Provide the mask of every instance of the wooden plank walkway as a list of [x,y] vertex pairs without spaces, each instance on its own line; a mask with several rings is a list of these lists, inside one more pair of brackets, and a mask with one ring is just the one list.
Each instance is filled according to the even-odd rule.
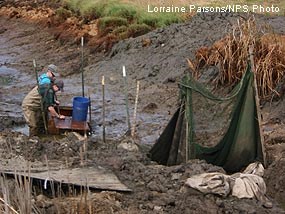
[[52,170],[40,171],[38,170],[33,172],[23,171],[17,171],[10,169],[5,168],[5,171],[1,171],[1,173],[9,175],[18,175],[28,177],[29,175],[31,179],[37,179],[41,180],[46,183],[53,182],[78,186],[82,186],[87,187],[91,189],[106,190],[118,191],[129,192],[133,191],[126,186],[127,185],[122,184],[115,174],[101,167],[89,167],[87,168],[78,168],[68,169]]

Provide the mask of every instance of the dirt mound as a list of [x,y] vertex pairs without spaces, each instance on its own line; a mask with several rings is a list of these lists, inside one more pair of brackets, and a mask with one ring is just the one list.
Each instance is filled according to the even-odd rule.
[[[35,196],[35,204],[40,210],[45,210],[49,213],[57,213],[63,210],[67,211],[76,210],[80,210],[79,213],[86,213],[91,209],[93,213],[113,213],[124,213],[128,212],[135,213],[155,213],[159,212],[172,213],[199,213],[203,212],[210,213],[222,212],[237,213],[244,212],[273,213],[283,213],[277,206],[270,209],[263,208],[261,204],[254,200],[245,199],[241,200],[233,197],[223,198],[211,194],[206,195],[185,186],[186,179],[192,175],[207,172],[219,172],[224,173],[224,169],[205,163],[204,161],[194,160],[182,165],[169,167],[157,165],[148,159],[146,153],[147,149],[143,149],[138,152],[129,152],[118,148],[119,142],[114,142],[110,141],[105,144],[88,140],[88,144],[86,164],[89,166],[96,165],[107,167],[115,172],[121,181],[122,181],[134,191],[128,194],[109,192],[93,193],[89,195],[81,203],[78,197],[65,197],[56,201],[41,194]],[[12,160],[20,156],[26,160],[30,160],[31,167],[47,155],[51,167],[56,167],[66,163],[65,157],[70,161],[69,167],[80,167],[79,155],[78,152],[63,152],[66,151],[74,151],[74,145],[80,146],[80,142],[72,143],[76,139],[71,133],[67,138],[63,138],[57,141],[48,141],[35,138],[33,142],[26,137],[18,133],[8,133],[2,132],[0,140],[1,148],[1,161],[7,161]],[[272,176],[273,169],[267,179],[277,179]],[[280,176],[284,170],[281,173],[282,166],[281,165],[278,172]],[[282,176],[279,180],[279,185],[282,185]],[[6,152],[9,147],[9,156]],[[69,193],[70,196],[76,192]]]

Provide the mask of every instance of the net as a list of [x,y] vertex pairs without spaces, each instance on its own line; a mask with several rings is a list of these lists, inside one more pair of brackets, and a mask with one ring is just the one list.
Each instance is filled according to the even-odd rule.
[[[150,155],[152,159],[162,164],[169,165],[173,165],[188,161],[190,159],[204,159],[208,162],[223,167],[226,171],[233,172],[238,171],[243,167],[254,161],[264,162],[263,151],[261,143],[261,138],[255,98],[254,75],[249,66],[247,70],[240,81],[228,95],[224,96],[217,96],[211,93],[207,88],[188,76],[183,77],[180,86],[180,99],[181,103],[179,107],[155,145],[150,151]],[[220,94],[225,93],[221,89]]]

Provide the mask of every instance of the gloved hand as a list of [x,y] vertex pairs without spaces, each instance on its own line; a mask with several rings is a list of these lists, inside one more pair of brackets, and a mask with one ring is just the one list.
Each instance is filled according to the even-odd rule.
[[63,115],[59,115],[58,119],[64,120],[65,118],[65,116]]

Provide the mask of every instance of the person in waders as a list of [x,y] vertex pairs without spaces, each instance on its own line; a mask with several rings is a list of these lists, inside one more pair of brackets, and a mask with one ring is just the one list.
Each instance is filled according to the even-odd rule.
[[64,84],[62,80],[56,80],[48,85],[50,87],[41,87],[36,86],[27,94],[22,103],[22,108],[25,119],[29,127],[29,137],[36,136],[41,133],[44,128],[41,104],[43,107],[44,114],[47,119],[48,113],[53,117],[57,117],[59,119],[65,119],[65,116],[57,113],[54,107],[60,103],[55,99],[55,94],[59,91],[63,92]]

